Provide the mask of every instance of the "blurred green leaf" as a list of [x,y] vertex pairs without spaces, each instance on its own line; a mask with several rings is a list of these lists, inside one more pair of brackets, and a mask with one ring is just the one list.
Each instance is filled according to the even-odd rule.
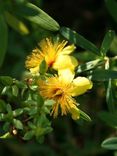
[[6,117],[5,114],[1,113],[0,114],[0,121],[3,121],[5,118]]
[[117,113],[112,113],[104,111],[100,112],[99,111],[98,115],[102,121],[103,121],[108,125],[112,127],[117,128]]
[[116,110],[114,98],[114,94],[113,90],[112,81],[110,78],[108,82],[107,81],[105,85],[106,87],[106,100],[108,107],[108,108],[110,112],[114,112]]
[[4,18],[2,14],[0,16],[0,68],[2,66],[5,56],[7,48],[8,34],[7,26]]
[[44,127],[48,126],[49,121],[46,117],[45,114],[42,114],[38,116],[37,117],[35,120],[35,124],[39,127]]
[[21,16],[27,19],[32,22],[36,23],[37,24],[41,27],[48,30],[53,31],[58,31],[60,27],[59,25],[55,20],[42,10],[33,4],[31,3],[24,3],[23,5],[19,5],[16,7],[17,11],[18,12],[19,12]]
[[76,73],[80,73],[93,69],[102,64],[103,64],[103,61],[99,59],[95,59],[97,60],[90,61],[86,63],[79,65],[76,70]]
[[85,120],[90,122],[91,120],[91,118],[84,112],[80,110],[80,117]]
[[38,126],[35,131],[35,134],[36,138],[39,138],[44,135],[45,131],[45,128],[41,127]]
[[39,68],[40,75],[41,73],[42,75],[46,73],[47,69],[47,65],[45,60],[43,60],[40,65]]
[[110,47],[110,50],[116,54],[117,54],[117,36],[115,36]]
[[13,15],[8,12],[5,12],[5,14],[6,20],[9,25],[10,26],[15,30],[20,33],[20,34],[25,35],[29,34],[29,30],[28,29],[24,23],[18,19]]
[[23,113],[23,109],[21,108],[19,108],[13,111],[13,116],[16,117],[22,114]]
[[109,138],[103,141],[101,145],[102,147],[108,149],[113,150],[117,150],[117,137],[112,137],[110,138]]
[[43,106],[44,102],[44,100],[42,96],[38,94],[36,100],[38,104],[38,106]]
[[97,69],[99,70],[95,70],[91,73],[90,78],[95,81],[108,81],[110,79],[117,79],[117,71],[107,70],[101,69]]
[[13,113],[12,108],[10,104],[7,104],[6,109],[8,113],[6,116],[6,118],[8,121],[12,121],[13,117]]
[[54,100],[45,100],[44,103],[45,106],[51,106],[56,103],[55,102]]
[[4,102],[1,98],[0,101],[0,112],[2,112],[3,113],[6,109],[6,105],[5,100]]
[[19,90],[17,86],[15,85],[13,85],[12,88],[12,95],[16,97],[18,96]]
[[0,136],[0,139],[4,139],[11,138],[11,134],[8,132],[4,134],[5,135]]
[[100,55],[99,49],[92,43],[76,32],[66,27],[62,27],[60,30],[60,33],[67,39],[72,43],[76,44],[76,45],[81,47],[82,48],[90,51],[96,54],[96,55]]
[[10,104],[7,104],[6,109],[8,113],[11,113],[12,112],[12,108]]
[[3,126],[3,130],[6,132],[10,130],[11,126],[10,128],[10,123],[9,122],[5,122]]
[[16,119],[13,119],[13,123],[16,128],[19,129],[23,129],[23,125],[21,121]]
[[113,18],[115,21],[116,23],[117,21],[117,15],[116,17],[117,13],[117,1],[115,0],[105,0],[105,3],[108,10],[110,14]]
[[38,110],[37,112],[37,107],[32,107],[31,109],[30,107],[29,115],[33,115],[37,114]]
[[13,81],[13,79],[11,77],[7,76],[0,76],[0,83],[2,83],[2,84],[7,86],[8,85],[12,85]]
[[34,137],[35,131],[33,130],[26,132],[23,138],[24,140],[28,140],[32,139],[33,135]]
[[28,125],[31,129],[35,129],[36,127],[33,123],[29,121],[28,124]]
[[115,32],[112,30],[110,30],[106,33],[101,46],[100,51],[103,56],[105,56],[110,47],[113,40],[115,36]]

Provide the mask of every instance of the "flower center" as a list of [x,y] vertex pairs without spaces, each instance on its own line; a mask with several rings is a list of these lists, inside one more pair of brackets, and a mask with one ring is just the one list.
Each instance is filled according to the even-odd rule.
[[62,89],[58,88],[57,88],[53,90],[53,97],[58,98],[60,98],[63,94],[64,93]]
[[48,65],[50,68],[54,65],[52,64],[56,61],[52,61],[48,63]]

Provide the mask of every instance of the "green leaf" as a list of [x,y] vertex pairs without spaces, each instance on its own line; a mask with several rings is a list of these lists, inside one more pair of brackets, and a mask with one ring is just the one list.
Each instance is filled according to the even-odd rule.
[[117,128],[117,113],[112,113],[104,111],[103,111],[99,113],[98,114],[98,115],[102,121],[104,121],[107,125],[112,127]]
[[115,36],[110,47],[110,49],[113,53],[114,51],[114,54],[117,54],[117,36]]
[[13,123],[16,128],[19,129],[23,129],[23,125],[21,121],[16,119],[13,119]]
[[80,117],[85,120],[90,122],[91,120],[91,118],[84,112],[80,110]]
[[6,119],[6,115],[2,113],[0,113],[0,121],[2,121]]
[[45,115],[46,114],[41,114],[40,116],[36,117],[35,122],[35,124],[39,127],[47,127],[48,125],[49,123],[50,125],[49,121]]
[[100,55],[99,49],[92,43],[76,32],[68,28],[64,27],[63,26],[60,30],[60,33],[67,39],[72,43],[76,44],[76,45],[81,47],[82,48],[90,51],[96,54],[96,55]]
[[16,79],[14,83],[19,87],[17,88],[26,89],[27,89],[27,85],[23,82],[17,80]]
[[19,108],[13,111],[13,116],[15,117],[19,116],[23,113],[23,109],[21,108]]
[[10,104],[7,104],[6,109],[8,113],[11,113],[12,112],[12,108]]
[[0,112],[2,112],[3,113],[6,109],[6,104],[1,98],[0,101]]
[[76,70],[76,73],[81,73],[95,68],[98,66],[103,64],[103,61],[99,59],[95,59],[97,60],[90,61],[86,63],[79,65]]
[[51,107],[54,103],[55,105],[55,101],[53,100],[45,100],[44,105],[46,106],[50,106]]
[[9,105],[8,103],[6,108],[8,113],[6,118],[10,121],[12,121],[13,117],[13,113],[12,108],[10,104]]
[[12,85],[13,83],[13,79],[11,77],[7,76],[0,76],[0,83],[2,83],[4,85]]
[[23,138],[24,140],[28,140],[32,139],[33,135],[34,137],[35,131],[34,130],[30,130],[32,131],[28,131],[27,134],[26,132]]
[[2,66],[5,56],[7,48],[8,34],[7,26],[3,16],[1,13],[0,18],[0,68]]
[[4,139],[11,138],[11,134],[8,132],[4,134],[5,135],[0,136],[0,139]]
[[44,75],[46,73],[47,69],[47,65],[45,60],[43,60],[40,65],[39,68],[39,70],[40,74]]
[[37,128],[36,127],[33,123],[29,121],[28,124],[29,128],[33,129]]
[[55,20],[42,10],[33,4],[31,3],[25,3],[22,5],[18,5],[16,8],[18,13],[19,11],[20,15],[32,22],[36,23],[37,24],[41,27],[48,30],[54,31],[58,31],[60,27],[59,25]]
[[109,30],[105,35],[105,36],[102,43],[100,51],[103,56],[105,56],[110,47],[113,40],[115,36],[115,32],[111,30]]
[[97,69],[99,70],[94,70],[90,76],[91,79],[95,81],[108,81],[110,79],[117,79],[117,71],[107,70],[101,69]]
[[17,86],[15,85],[13,85],[12,88],[12,92],[13,96],[17,97],[19,92],[19,90]]
[[110,112],[114,112],[116,109],[115,105],[113,104],[115,104],[114,97],[113,88],[112,84],[112,80],[110,78],[109,81],[106,83],[105,81],[106,85],[105,83],[106,89],[106,100],[108,107],[108,108]]
[[36,138],[40,138],[40,136],[43,136],[45,131],[45,128],[41,127],[38,126],[35,131],[35,134]]
[[25,35],[29,34],[29,30],[28,29],[24,23],[18,19],[13,15],[8,12],[5,12],[5,14],[6,20],[9,25],[10,26],[15,30],[20,33],[20,34]]
[[116,23],[117,21],[117,15],[116,17],[117,13],[117,4],[116,0],[105,0],[105,3],[108,10],[110,14],[115,21]]
[[9,122],[5,122],[3,126],[3,130],[5,131],[9,131],[11,127],[10,128],[11,123]]
[[31,116],[32,115],[37,114],[38,110],[37,112],[37,107],[32,107],[31,109],[30,107],[29,115]]
[[37,94],[32,95],[34,96],[34,99],[37,103],[39,107],[42,106],[43,106],[44,102],[44,100],[42,96],[38,94],[36,95]]
[[109,138],[103,141],[101,145],[101,147],[112,150],[117,150],[117,137],[113,137]]

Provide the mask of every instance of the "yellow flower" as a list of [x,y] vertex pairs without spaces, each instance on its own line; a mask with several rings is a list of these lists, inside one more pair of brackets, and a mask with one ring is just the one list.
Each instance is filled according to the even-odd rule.
[[50,67],[56,70],[60,70],[62,69],[69,68],[70,70],[74,70],[74,69],[78,64],[77,60],[73,56],[69,56],[69,54],[73,52],[75,50],[75,46],[74,45],[70,45],[66,46],[67,42],[68,41],[63,40],[62,42],[52,42],[49,38],[45,38],[47,39],[42,40],[39,45],[39,48],[37,48],[33,50],[31,55],[27,56],[27,58],[25,64],[26,68],[29,69],[32,74],[37,74],[39,71],[39,67],[42,61],[45,60],[48,67]]
[[78,77],[74,79],[74,72],[68,69],[63,70],[59,71],[59,76],[55,76],[48,78],[45,80],[40,80],[38,84],[39,86],[39,90],[41,95],[46,99],[53,99],[55,102],[55,104],[53,105],[51,114],[55,117],[57,117],[59,108],[60,105],[61,111],[61,115],[66,115],[67,113],[71,113],[72,117],[74,120],[79,119],[79,114],[80,116],[79,110],[77,107],[78,104],[77,103],[73,97],[79,95],[80,95],[86,92],[87,90],[92,88],[92,82],[88,79],[84,77]]

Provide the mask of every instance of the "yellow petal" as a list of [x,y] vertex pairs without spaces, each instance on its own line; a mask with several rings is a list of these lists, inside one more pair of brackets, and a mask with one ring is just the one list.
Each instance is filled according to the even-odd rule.
[[69,54],[73,52],[76,48],[73,44],[72,45],[66,46],[61,52],[61,54]]
[[74,71],[72,71],[68,69],[63,69],[65,70],[59,70],[58,73],[60,82],[61,81],[68,84],[72,82],[75,74]]
[[69,68],[70,70],[74,70],[74,69],[78,64],[78,62],[75,57],[66,55],[59,55],[56,59],[54,65],[53,63],[53,68],[56,70],[61,70],[62,69]]
[[80,117],[80,113],[79,109],[75,106],[70,109],[71,116],[72,114],[72,119],[74,120],[78,120]]
[[87,90],[92,88],[92,82],[88,79],[84,77],[77,77],[77,78],[73,80],[73,89],[71,94],[73,95],[71,96],[77,96],[82,94],[86,92]]

